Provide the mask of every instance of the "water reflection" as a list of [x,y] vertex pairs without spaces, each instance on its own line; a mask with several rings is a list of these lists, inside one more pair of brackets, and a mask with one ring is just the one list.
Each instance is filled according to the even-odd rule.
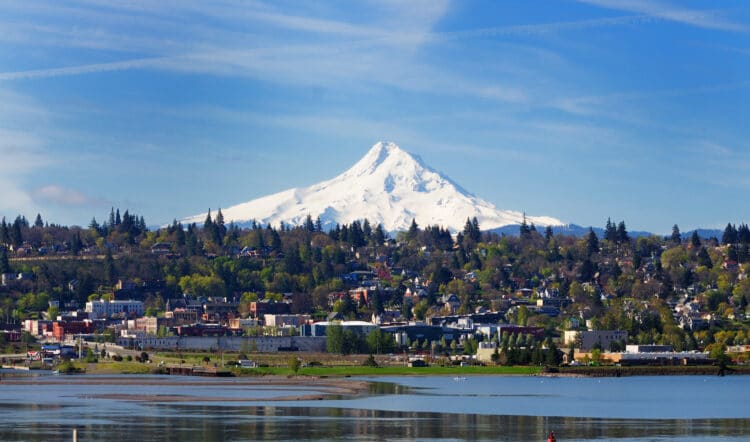
[[658,420],[605,419],[561,417],[505,416],[384,411],[338,408],[317,408],[270,406],[245,406],[239,407],[173,404],[144,404],[138,413],[110,414],[105,410],[81,410],[74,407],[40,407],[55,414],[59,419],[43,419],[21,425],[6,421],[0,422],[0,440],[22,440],[31,441],[70,440],[73,427],[77,428],[79,440],[91,441],[130,440],[176,441],[193,440],[216,441],[275,440],[299,440],[310,441],[340,439],[375,440],[434,440],[443,439],[525,441],[544,440],[547,432],[553,428],[562,440],[703,440],[721,437],[740,440],[750,433],[750,419]]

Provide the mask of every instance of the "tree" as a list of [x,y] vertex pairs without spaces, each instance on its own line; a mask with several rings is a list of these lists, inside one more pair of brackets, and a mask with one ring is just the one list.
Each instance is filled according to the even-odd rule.
[[731,359],[727,355],[725,345],[717,343],[713,344],[710,353],[710,357],[714,360],[716,364],[719,368],[721,375],[725,371]]
[[44,223],[40,214],[38,213],[35,220],[34,225],[34,227],[39,228],[40,228],[44,227]]
[[737,231],[734,226],[730,223],[728,223],[723,233],[722,238],[722,244],[727,245],[731,245],[737,243],[738,236]]
[[394,350],[395,342],[392,335],[390,333],[384,332],[378,327],[366,335],[366,342],[370,353],[380,354],[385,353],[390,353]]
[[529,314],[528,309],[525,305],[521,305],[518,309],[517,311],[516,324],[523,326],[527,326],[528,318]]
[[691,245],[695,248],[700,247],[701,243],[697,230],[694,230],[691,237]]
[[680,244],[682,239],[681,236],[679,228],[677,224],[675,224],[672,229],[671,240],[672,242],[676,244]]
[[407,233],[407,240],[415,240],[419,231],[418,225],[417,224],[415,218],[413,218],[410,226]]
[[301,362],[297,356],[290,356],[289,360],[288,361],[288,365],[290,369],[294,374],[295,375],[297,375],[299,371],[301,366]]
[[326,329],[326,348],[328,353],[333,353],[344,354],[344,331],[342,326],[338,324],[329,324]]
[[713,268],[713,264],[711,259],[708,253],[705,248],[706,247],[701,247],[697,257],[698,259],[698,263],[700,266],[704,266],[709,269]]
[[0,244],[6,244],[4,245],[10,244],[11,241],[9,229],[4,217],[2,218],[2,222],[0,225]]
[[4,247],[0,247],[0,273],[11,273],[11,269],[8,258],[7,251]]
[[15,220],[10,230],[10,241],[13,245],[17,247],[22,245],[23,243],[22,227],[23,223],[22,219],[19,215]]
[[531,233],[531,230],[527,223],[526,216],[524,212],[522,222],[519,228],[519,234],[522,239],[525,239],[529,237]]
[[606,223],[604,236],[606,240],[613,243],[617,242],[617,229],[616,225],[612,222],[610,218],[608,218]]
[[617,227],[617,242],[620,243],[625,243],[629,242],[630,239],[627,231],[626,226],[624,221],[620,221],[620,222]]
[[113,256],[111,250],[108,246],[107,249],[103,266],[103,280],[109,285],[113,284],[116,278],[116,269],[115,269]]
[[586,247],[587,254],[590,256],[595,253],[599,252],[599,245],[598,238],[596,234],[590,226],[589,231],[587,238]]

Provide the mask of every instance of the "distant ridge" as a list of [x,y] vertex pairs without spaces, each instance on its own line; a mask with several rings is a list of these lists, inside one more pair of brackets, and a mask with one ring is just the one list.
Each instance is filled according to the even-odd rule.
[[[391,232],[407,230],[414,218],[419,226],[438,225],[455,233],[463,229],[466,219],[476,217],[483,231],[510,225],[520,225],[524,217],[523,213],[498,209],[492,204],[469,193],[450,179],[429,167],[419,157],[409,154],[392,142],[378,142],[352,167],[337,177],[305,188],[294,188],[222,209],[224,221],[247,227],[254,221],[260,224],[277,226],[281,223],[292,226],[302,225],[308,215],[314,220],[319,217],[324,228],[365,219],[373,225],[382,224],[386,231]],[[527,222],[540,226],[563,226],[563,222],[555,218],[544,216],[526,216]],[[204,223],[207,212],[181,219],[182,223]]]

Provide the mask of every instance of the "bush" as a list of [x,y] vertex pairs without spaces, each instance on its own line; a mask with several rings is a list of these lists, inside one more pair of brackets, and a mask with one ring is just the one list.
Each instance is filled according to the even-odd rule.
[[364,366],[373,367],[377,367],[379,366],[377,362],[372,354],[370,354],[365,360],[362,365]]
[[117,354],[115,354],[111,356],[111,359],[116,362],[121,362],[123,359],[123,357]]
[[133,359],[132,355],[127,355],[126,358],[127,361],[130,362],[133,360]]

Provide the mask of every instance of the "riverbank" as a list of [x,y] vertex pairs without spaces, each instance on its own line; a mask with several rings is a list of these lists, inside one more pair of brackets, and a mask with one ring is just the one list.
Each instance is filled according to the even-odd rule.
[[39,376],[13,377],[4,379],[5,385],[24,385],[42,387],[57,385],[77,385],[82,387],[91,386],[116,385],[126,391],[131,387],[153,387],[153,391],[163,386],[184,388],[184,392],[176,394],[115,393],[93,394],[89,393],[80,395],[81,399],[104,399],[157,402],[245,402],[249,400],[260,399],[253,396],[203,395],[191,394],[192,390],[198,388],[231,388],[226,391],[263,391],[268,394],[262,397],[262,401],[278,401],[323,400],[327,398],[344,396],[353,397],[366,394],[371,390],[371,382],[341,378],[324,378],[305,376],[273,376],[233,378],[195,378],[180,376],[114,376],[85,374],[70,376]]
[[731,375],[750,375],[750,366],[730,366],[722,371],[718,366],[706,365],[698,366],[591,366],[561,367],[557,369],[545,371],[539,374],[546,376],[599,377],[618,377],[641,376],[674,376],[693,375],[708,376]]

